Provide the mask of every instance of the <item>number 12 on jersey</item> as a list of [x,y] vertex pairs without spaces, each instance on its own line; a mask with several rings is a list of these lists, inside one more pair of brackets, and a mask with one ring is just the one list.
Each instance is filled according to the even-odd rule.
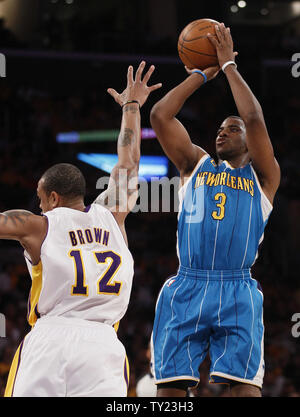
[[[97,282],[97,294],[115,295],[119,295],[122,286],[122,282],[116,281],[112,283],[112,281],[119,268],[121,264],[121,257],[116,253],[112,251],[106,251],[102,252],[93,252],[95,259],[95,264],[108,264],[106,269]],[[72,287],[71,295],[88,296],[88,286],[86,283],[86,278],[84,264],[81,250],[71,250],[69,253],[69,257],[73,258],[75,270],[75,283]]]

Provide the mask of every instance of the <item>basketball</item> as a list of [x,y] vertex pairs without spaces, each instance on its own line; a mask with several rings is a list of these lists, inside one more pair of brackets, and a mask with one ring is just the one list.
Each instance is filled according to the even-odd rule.
[[211,19],[198,19],[188,24],[182,31],[178,39],[178,50],[179,56],[184,65],[190,69],[196,68],[203,70],[211,66],[218,65],[218,60],[216,50],[208,38],[206,33],[210,33],[215,36],[215,26],[218,22]]

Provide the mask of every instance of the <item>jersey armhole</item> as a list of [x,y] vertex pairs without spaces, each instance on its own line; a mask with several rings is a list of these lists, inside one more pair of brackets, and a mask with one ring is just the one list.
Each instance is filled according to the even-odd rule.
[[261,198],[263,217],[264,221],[268,218],[273,208],[273,206],[268,198],[264,192],[262,188],[256,172],[255,171],[251,163],[250,165],[251,169],[255,178],[257,185],[258,188],[261,194]]
[[46,241],[49,234],[50,224],[50,222],[47,214],[43,214],[42,216],[46,218],[47,222],[47,230],[44,238],[41,244],[41,251],[42,253],[42,249]]
[[195,167],[189,176],[185,177],[183,177],[187,179],[183,182],[185,183],[179,187],[178,192],[178,193],[182,194],[191,180],[193,176],[200,166],[200,165],[204,163],[206,159],[210,158],[210,155],[206,153],[200,158]]
[[[33,267],[38,265],[41,260],[41,253],[40,253],[40,258],[38,263],[37,264],[33,264],[32,260],[29,254],[25,248],[23,253],[24,255],[24,256],[30,264]],[[46,239],[48,235],[49,229],[49,220],[47,216],[43,214],[42,216],[46,218],[47,222],[47,230],[44,238],[42,242],[41,241],[41,246],[40,251],[41,252],[42,252],[42,248]]]

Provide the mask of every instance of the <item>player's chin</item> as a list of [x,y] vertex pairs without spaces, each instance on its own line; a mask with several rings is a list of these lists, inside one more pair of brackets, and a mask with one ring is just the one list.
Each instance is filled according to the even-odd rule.
[[217,147],[216,148],[216,154],[218,159],[221,160],[228,160],[226,159],[230,158],[230,152],[224,150]]

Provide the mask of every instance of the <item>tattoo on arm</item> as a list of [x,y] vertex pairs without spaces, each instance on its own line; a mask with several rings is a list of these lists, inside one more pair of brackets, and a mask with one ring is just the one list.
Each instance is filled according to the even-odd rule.
[[125,128],[124,130],[125,131],[121,133],[119,141],[119,145],[123,147],[127,146],[132,143],[133,138],[134,134],[133,130],[129,128]]
[[26,211],[20,210],[12,210],[0,214],[0,226],[5,226],[9,224],[10,221],[14,226],[20,226],[25,224],[27,217],[28,217],[34,214],[31,213]]
[[128,104],[130,105],[125,106],[123,110],[125,112],[137,113],[139,110],[136,106],[132,105]]

